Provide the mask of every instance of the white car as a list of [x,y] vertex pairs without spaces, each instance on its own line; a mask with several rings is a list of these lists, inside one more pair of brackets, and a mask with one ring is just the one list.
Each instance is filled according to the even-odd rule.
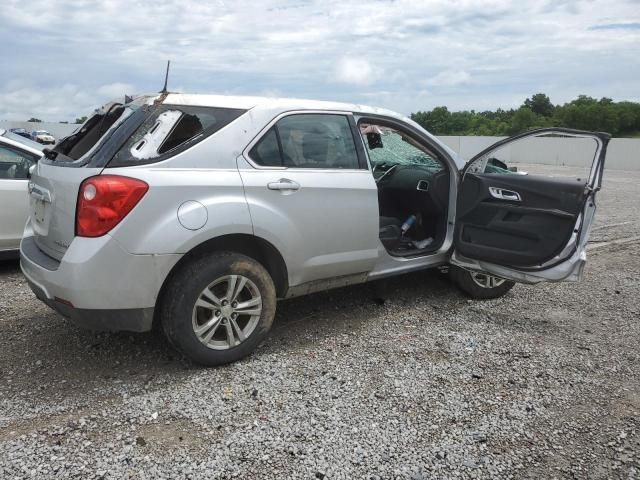
[[48,131],[44,130],[34,130],[31,135],[31,139],[40,144],[47,145],[55,145],[55,138]]
[[25,224],[29,214],[29,202],[28,187],[29,169],[41,158],[43,146],[6,130],[0,130],[0,259],[19,257],[19,246]]

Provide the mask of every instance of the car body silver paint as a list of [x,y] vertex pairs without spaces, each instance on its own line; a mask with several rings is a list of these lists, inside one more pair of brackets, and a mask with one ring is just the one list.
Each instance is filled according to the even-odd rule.
[[[126,251],[110,234],[94,238],[75,237],[55,270],[49,270],[35,263],[25,255],[21,255],[21,269],[27,278],[45,292],[47,298],[52,299],[56,297],[71,302],[75,308],[90,309],[126,309],[151,308],[155,306],[157,294],[169,272],[182,256],[178,254],[164,255],[135,255]],[[32,236],[33,232],[28,226],[25,232],[25,238]]]
[[[47,164],[41,161],[37,165],[31,181],[36,188],[31,191],[29,196],[30,210],[30,224],[33,229],[37,246],[48,255],[58,260],[62,258],[75,236],[75,208],[80,184],[87,178],[100,174],[103,168],[65,168]],[[46,192],[46,198],[41,197],[37,192]]]
[[198,230],[205,226],[208,218],[207,208],[201,203],[197,201],[189,200],[181,204],[178,209],[177,214],[178,220],[183,227],[189,230]]
[[[272,243],[282,252],[286,252],[290,287],[326,278],[337,277],[371,271],[377,261],[378,227],[378,214],[377,187],[369,169],[329,169],[262,167],[252,161],[249,152],[268,130],[280,119],[301,114],[325,114],[350,116],[351,112],[331,110],[289,110],[273,117],[261,130],[261,134],[248,144],[238,159],[238,168],[243,181],[246,199],[251,213],[255,233]],[[287,181],[296,182],[301,187],[296,191],[269,190],[268,183]]]
[[[183,254],[207,240],[227,234],[253,234],[253,229],[239,174],[237,169],[205,169],[157,168],[150,165],[141,167],[125,167],[109,169],[109,174],[124,175],[145,181],[149,186],[149,190],[132,211],[110,233],[128,252],[136,254]],[[186,201],[197,201],[207,209],[207,222],[203,227],[195,231],[185,229],[178,220],[177,209]]]

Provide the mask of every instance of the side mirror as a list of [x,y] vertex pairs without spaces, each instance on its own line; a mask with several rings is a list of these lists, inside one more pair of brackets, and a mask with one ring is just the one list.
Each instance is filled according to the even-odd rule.
[[370,133],[366,133],[367,141],[369,149],[383,148],[384,146],[382,141],[381,134],[376,132],[368,132]]
[[492,166],[503,170],[510,170],[507,164],[496,158],[493,157],[488,160],[487,164],[488,166]]
[[37,164],[34,164],[29,167],[28,172],[27,178],[29,179],[32,178],[33,175],[35,171]]

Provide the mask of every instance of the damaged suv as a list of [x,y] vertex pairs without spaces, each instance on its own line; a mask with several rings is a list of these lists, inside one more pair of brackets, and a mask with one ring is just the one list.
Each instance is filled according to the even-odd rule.
[[[553,128],[534,131],[498,142],[465,163],[453,151],[409,119],[389,111],[357,105],[302,100],[177,94],[172,93],[107,104],[70,136],[60,141],[36,166],[29,184],[31,212],[21,245],[21,267],[36,296],[64,316],[90,329],[148,331],[157,324],[176,348],[195,361],[209,366],[235,361],[252,352],[272,326],[277,300],[428,268],[451,265],[450,273],[458,286],[473,298],[494,298],[505,294],[515,282],[578,281],[586,262],[585,247],[595,211],[595,196],[600,187],[609,135]],[[584,179],[516,174],[506,166],[501,150],[536,137],[569,139],[588,144],[591,173]]]

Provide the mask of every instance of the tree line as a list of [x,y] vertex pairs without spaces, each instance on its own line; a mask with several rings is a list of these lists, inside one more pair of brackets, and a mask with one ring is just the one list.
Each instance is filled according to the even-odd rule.
[[554,105],[546,94],[538,93],[526,99],[520,107],[516,109],[475,112],[474,110],[451,112],[443,105],[428,111],[419,111],[411,114],[411,118],[433,134],[440,135],[475,135],[498,136],[514,135],[531,129],[554,126],[594,131],[603,131],[619,137],[640,137],[640,103],[627,101],[617,102],[605,97],[598,100],[584,94],[563,105]]

